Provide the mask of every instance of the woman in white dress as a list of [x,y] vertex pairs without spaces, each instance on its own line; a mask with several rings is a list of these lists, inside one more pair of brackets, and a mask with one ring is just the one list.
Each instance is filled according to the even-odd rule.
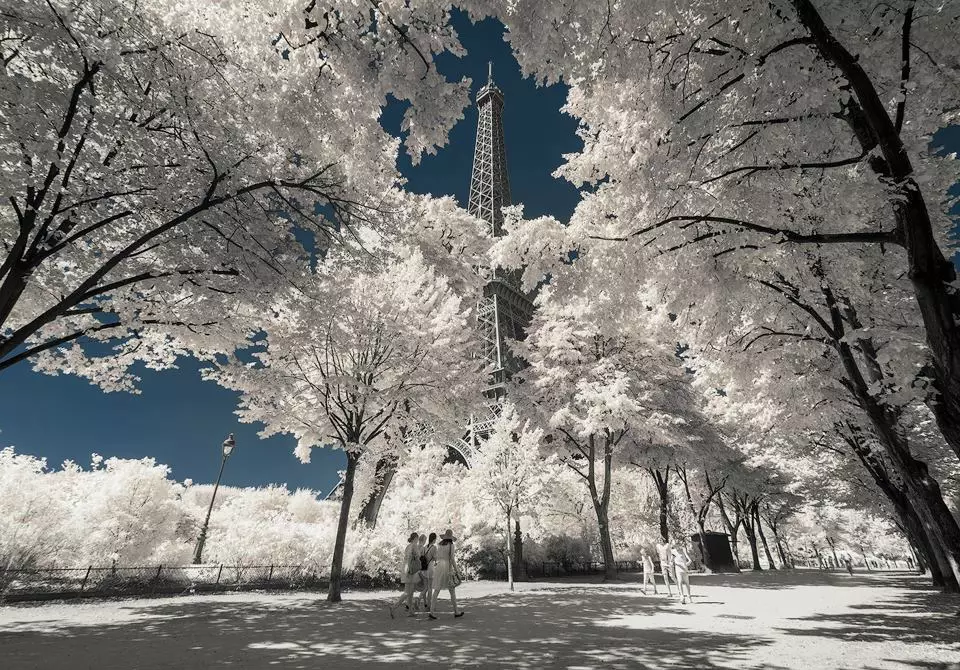
[[672,550],[673,565],[675,570],[675,578],[681,598],[681,603],[685,604],[689,601],[692,605],[692,596],[690,591],[689,568],[691,560],[685,548],[681,547],[673,547]]
[[436,561],[433,571],[431,587],[433,591],[429,619],[437,619],[435,615],[440,591],[444,589],[449,590],[455,618],[459,617],[464,614],[463,610],[458,610],[455,589],[460,580],[455,558],[454,545],[455,538],[451,529],[447,529],[444,534],[440,536],[440,542],[436,549]]
[[421,571],[424,580],[422,592],[420,596],[424,605],[428,610],[430,609],[432,593],[431,588],[432,580],[435,569],[437,550],[436,541],[437,537],[436,533],[431,532],[426,546],[423,555],[425,561],[426,569]]

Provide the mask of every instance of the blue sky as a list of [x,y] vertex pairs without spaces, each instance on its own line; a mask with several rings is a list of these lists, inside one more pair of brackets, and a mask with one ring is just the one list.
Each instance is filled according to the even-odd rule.
[[[261,441],[256,435],[259,425],[240,424],[235,416],[236,394],[199,379],[197,362],[183,359],[177,370],[159,372],[140,370],[142,394],[103,393],[83,380],[68,376],[51,377],[32,372],[28,363],[4,371],[0,405],[0,447],[13,445],[18,452],[45,457],[52,467],[67,459],[89,466],[91,453],[128,458],[151,457],[172,467],[172,477],[210,483],[215,478],[219,464],[220,444],[228,433],[235,432],[238,448],[225,469],[222,483],[239,486],[260,486],[274,482],[326,492],[337,482],[336,471],[346,463],[341,452],[315,448],[311,464],[303,465],[292,455],[294,439],[283,435]],[[461,14],[453,21],[469,54],[464,60],[445,55],[437,60],[440,71],[453,80],[467,75],[474,80],[474,91],[486,82],[488,60],[493,62],[495,80],[505,95],[505,137],[513,200],[525,204],[528,215],[550,214],[567,221],[578,197],[574,187],[549,176],[562,163],[562,155],[579,149],[575,120],[558,112],[566,97],[565,87],[537,88],[532,80],[522,80],[517,64],[502,37],[502,25],[490,20],[474,25]],[[466,207],[476,128],[476,111],[471,107],[452,133],[449,145],[414,168],[404,153],[397,163],[413,192],[455,196]],[[394,103],[386,111],[381,122],[388,131],[398,135],[403,106]]]

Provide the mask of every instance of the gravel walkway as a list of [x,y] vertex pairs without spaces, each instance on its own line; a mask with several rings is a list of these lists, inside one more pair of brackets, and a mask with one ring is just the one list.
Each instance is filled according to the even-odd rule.
[[923,579],[901,573],[847,574],[801,571],[758,574],[693,576],[694,604],[684,605],[664,595],[643,596],[635,583],[542,582],[522,584],[511,594],[502,582],[465,583],[459,594],[467,616],[454,620],[444,597],[440,621],[388,615],[386,592],[348,594],[339,606],[328,605],[320,595],[243,593],[163,599],[0,607],[0,666],[5,670],[95,670],[236,668],[241,669],[374,667],[393,662],[394,667],[627,668],[707,669],[712,668],[831,668],[893,668],[960,669],[960,599],[930,590]]

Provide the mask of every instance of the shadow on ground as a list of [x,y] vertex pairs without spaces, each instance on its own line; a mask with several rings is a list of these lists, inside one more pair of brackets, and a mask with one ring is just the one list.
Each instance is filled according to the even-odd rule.
[[465,602],[467,616],[454,620],[449,612],[438,621],[400,617],[391,621],[382,601],[358,601],[332,606],[321,600],[284,606],[229,602],[172,603],[149,607],[151,617],[122,625],[58,629],[53,633],[21,632],[0,634],[6,670],[80,668],[115,669],[140,668],[344,668],[394,663],[401,667],[437,663],[449,666],[536,668],[551,667],[711,669],[719,658],[729,663],[746,662],[752,649],[767,643],[739,635],[703,632],[693,641],[687,629],[634,630],[610,624],[623,616],[652,615],[667,609],[678,612],[666,599],[637,597],[618,589],[575,587],[557,591],[524,594],[521,598],[494,596]]
[[[933,591],[918,590],[898,594],[895,599],[850,606],[851,612],[828,614],[819,613],[814,617],[799,618],[794,621],[815,621],[817,626],[785,627],[780,628],[785,634],[840,639],[846,641],[877,642],[895,641],[910,644],[957,644],[960,639],[960,617],[955,615],[960,608],[960,596],[943,594]],[[935,665],[919,665],[915,667],[952,667]]]

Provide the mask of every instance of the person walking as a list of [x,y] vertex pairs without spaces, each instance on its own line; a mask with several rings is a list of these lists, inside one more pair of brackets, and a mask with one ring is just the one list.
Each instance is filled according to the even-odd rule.
[[427,562],[425,557],[427,540],[427,534],[420,534],[418,540],[418,544],[415,551],[417,559],[419,563],[418,576],[418,581],[421,589],[416,591],[414,599],[414,610],[419,611],[422,607],[429,610],[429,604],[427,599],[423,597],[423,588],[426,588],[426,576]]
[[419,577],[420,563],[417,553],[417,544],[419,537],[419,533],[415,532],[409,536],[407,545],[404,551],[403,562],[400,567],[401,582],[404,586],[404,592],[397,602],[389,605],[390,617],[395,618],[394,609],[406,603],[409,612],[408,616],[416,616],[413,606],[413,594],[420,581]]
[[851,577],[854,573],[853,568],[852,558],[848,553],[843,559],[846,568],[848,572]]
[[431,605],[433,577],[437,560],[437,549],[436,544],[437,534],[431,531],[423,556],[421,573],[423,577],[423,584],[422,591],[420,596],[426,608],[430,610]]
[[654,594],[657,594],[657,587],[654,575],[654,563],[649,551],[645,547],[642,551],[641,561],[642,559],[642,585],[641,589],[645,596],[647,593],[647,584],[652,585]]
[[440,537],[440,543],[436,550],[436,563],[432,579],[432,594],[429,618],[436,619],[437,604],[440,591],[446,588],[449,592],[455,618],[463,616],[464,612],[458,609],[455,588],[461,582],[458,567],[455,560],[454,544],[455,538],[451,529],[447,529]]
[[673,547],[672,552],[673,564],[675,573],[675,577],[682,604],[689,602],[692,603],[692,596],[690,590],[689,569],[691,560],[685,548],[681,547]]
[[673,572],[672,559],[672,546],[669,541],[665,541],[656,545],[656,548],[660,562],[661,573],[668,591],[668,595],[672,597],[671,580],[671,576]]

